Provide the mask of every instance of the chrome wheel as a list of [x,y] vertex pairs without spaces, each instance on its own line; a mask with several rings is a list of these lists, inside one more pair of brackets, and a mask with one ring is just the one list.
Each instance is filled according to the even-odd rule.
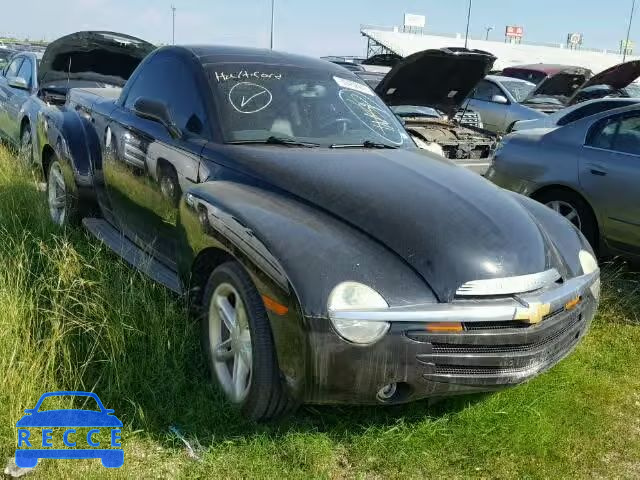
[[175,192],[175,186],[171,178],[167,176],[163,176],[161,179],[160,184],[161,191],[164,196],[169,199],[173,199]]
[[251,336],[246,308],[237,290],[229,283],[222,283],[215,288],[211,301],[208,314],[209,346],[215,374],[221,387],[229,400],[236,404],[242,402],[247,397],[251,385],[253,368],[252,359],[253,354]]
[[558,200],[554,200],[546,203],[546,207],[547,206],[558,213],[563,216],[573,224],[579,229],[582,230],[582,223],[578,212],[574,206],[566,202]]
[[67,213],[66,194],[67,196],[65,181],[60,166],[56,161],[50,167],[47,186],[47,190],[48,202],[51,218],[54,223],[61,226],[64,225],[67,217]]
[[28,165],[32,164],[33,158],[33,153],[32,138],[30,129],[28,127],[24,129],[21,138],[21,142],[19,155],[20,159],[24,161]]

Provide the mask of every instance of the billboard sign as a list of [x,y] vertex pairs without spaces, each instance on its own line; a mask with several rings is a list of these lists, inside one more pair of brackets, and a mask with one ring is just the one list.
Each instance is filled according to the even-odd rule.
[[624,40],[620,42],[620,52],[627,55],[632,55],[634,50],[635,44],[632,40],[627,41]]
[[571,47],[576,47],[582,45],[583,41],[583,34],[581,33],[569,33],[567,37],[567,44]]
[[424,28],[426,24],[426,17],[423,15],[410,14],[406,13],[404,16],[404,26],[414,28]]
[[505,36],[511,38],[522,38],[523,36],[523,27],[519,26],[506,26]]

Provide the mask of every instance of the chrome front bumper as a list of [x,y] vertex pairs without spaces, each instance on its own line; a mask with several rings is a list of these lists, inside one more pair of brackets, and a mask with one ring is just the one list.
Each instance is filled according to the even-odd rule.
[[[355,320],[390,322],[388,334],[373,345],[355,346],[343,341],[323,319],[309,319],[311,380],[304,401],[316,403],[380,403],[375,394],[387,384],[403,385],[404,394],[384,403],[400,403],[424,398],[495,390],[527,381],[553,366],[573,350],[587,331],[597,309],[599,294],[599,271],[530,293],[511,295],[499,298],[461,299],[451,303],[360,311],[332,312],[333,317]],[[458,331],[429,330],[429,324],[438,323],[461,323],[462,329]]]
[[540,323],[546,316],[564,309],[568,303],[589,295],[598,300],[600,285],[600,272],[596,271],[567,281],[544,290],[526,294],[513,294],[507,298],[497,299],[464,299],[444,304],[431,304],[406,307],[391,307],[383,309],[348,310],[329,312],[332,319],[380,322],[423,322],[427,323],[440,322],[454,322],[467,323],[492,321],[497,322],[519,321],[531,324]]

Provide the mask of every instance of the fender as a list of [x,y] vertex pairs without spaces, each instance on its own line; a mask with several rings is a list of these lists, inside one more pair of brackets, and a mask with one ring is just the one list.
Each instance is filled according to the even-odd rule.
[[[542,232],[554,232],[554,237],[547,235],[548,241],[555,246],[559,253],[559,257],[567,270],[571,277],[579,276],[583,274],[581,265],[578,256],[572,252],[578,252],[581,250],[585,250],[595,255],[592,248],[586,239],[578,229],[569,221],[565,218],[557,214],[544,205],[526,196],[513,192],[509,192],[512,196],[524,206],[534,220],[543,227]],[[569,229],[565,228],[568,224],[571,228]]]
[[[199,254],[209,248],[220,249],[240,262],[251,276],[260,294],[273,299],[288,308],[287,314],[281,315],[268,311],[280,367],[294,396],[301,398],[307,377],[311,372],[308,329],[316,322],[327,322],[327,300],[332,288],[344,281],[357,281],[368,285],[380,292],[390,305],[407,305],[407,298],[418,299],[418,303],[435,303],[436,296],[420,277],[395,254],[361,232],[330,215],[281,192],[229,181],[212,181],[195,186],[186,192],[181,202],[178,225],[179,265],[183,278],[188,277]],[[403,285],[400,293],[397,284]]]
[[[40,114],[37,123],[37,132],[41,162],[47,145],[55,151],[69,180],[74,179],[68,185],[75,185],[79,197],[93,198],[94,174],[94,167],[101,159],[101,146],[97,133],[90,120],[90,116],[82,109],[75,110],[50,108]],[[43,169],[49,168],[47,165],[42,165]]]

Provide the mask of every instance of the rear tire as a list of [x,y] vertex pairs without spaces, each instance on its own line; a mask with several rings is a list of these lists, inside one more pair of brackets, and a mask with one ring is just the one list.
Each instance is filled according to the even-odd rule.
[[[245,416],[255,421],[273,420],[282,417],[292,409],[293,404],[283,382],[279,368],[269,320],[262,300],[250,277],[238,263],[233,261],[222,264],[211,273],[204,292],[201,320],[202,332],[202,342],[212,376],[225,395],[226,399],[237,408]],[[233,378],[241,371],[249,380],[237,388]],[[234,319],[236,328],[227,328],[230,317]],[[239,361],[245,366],[239,367],[235,363]]]
[[589,204],[581,197],[573,192],[562,190],[551,190],[542,192],[542,193],[533,197],[538,201],[544,204],[566,218],[580,230],[596,252],[598,251],[599,242],[598,227],[597,220]]

